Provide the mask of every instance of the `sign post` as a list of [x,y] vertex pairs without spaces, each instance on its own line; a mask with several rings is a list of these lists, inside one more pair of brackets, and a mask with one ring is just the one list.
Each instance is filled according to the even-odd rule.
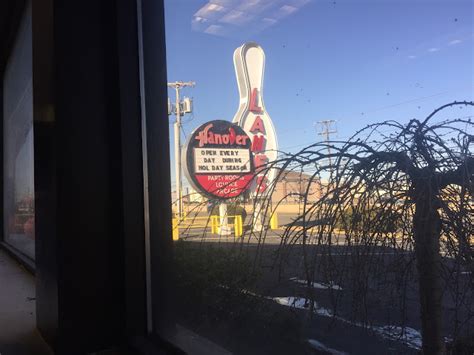
[[232,123],[221,120],[210,121],[197,128],[190,136],[183,152],[183,158],[186,176],[195,190],[211,199],[220,201],[219,211],[220,219],[220,234],[226,234],[230,233],[227,222],[227,207],[226,200],[239,196],[245,191],[249,190],[254,201],[254,210],[252,220],[252,231],[262,231],[264,227],[263,202],[271,198],[271,193],[277,170],[268,166],[278,158],[278,146],[276,134],[271,118],[266,110],[263,98],[263,85],[265,62],[265,55],[261,47],[257,43],[249,42],[234,50],[234,64],[240,97],[239,108],[233,119]]
[[252,157],[250,138],[242,128],[230,122],[222,120],[214,120],[206,123],[197,128],[190,136],[183,152],[183,158],[186,177],[195,190],[211,199],[220,201],[219,211],[220,217],[220,224],[219,233],[225,235],[230,234],[231,230],[228,226],[227,219],[227,205],[225,201],[240,195],[249,188],[254,176],[254,163]]
[[232,231],[228,224],[228,220],[227,203],[225,202],[221,202],[219,206],[219,224],[218,233],[221,235],[230,235]]
[[250,190],[254,201],[254,210],[252,227],[254,231],[262,231],[264,218],[262,208],[263,199],[270,199],[271,195],[268,190],[274,182],[277,171],[267,167],[268,163],[276,160],[278,146],[276,134],[271,118],[266,110],[263,98],[263,84],[265,64],[265,55],[262,48],[257,43],[249,42],[234,50],[234,64],[240,97],[239,108],[233,119],[234,123],[238,124],[250,137],[256,175]]

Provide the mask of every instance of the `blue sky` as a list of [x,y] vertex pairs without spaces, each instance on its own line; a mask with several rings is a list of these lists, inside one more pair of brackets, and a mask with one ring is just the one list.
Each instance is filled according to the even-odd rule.
[[[468,0],[387,0],[369,1],[347,0],[324,1],[316,0],[165,0],[168,71],[168,81],[196,81],[196,88],[183,90],[183,94],[194,98],[194,113],[183,118],[184,130],[187,134],[204,122],[215,119],[231,120],[236,112],[239,99],[232,58],[234,49],[248,41],[254,41],[261,45],[266,55],[264,91],[265,104],[277,131],[280,150],[293,152],[321,139],[317,134],[317,120],[335,119],[338,133],[331,137],[342,140],[367,124],[388,119],[394,119],[403,122],[413,118],[423,118],[440,105],[457,100],[474,100],[474,4]],[[453,117],[472,115],[472,111],[456,109],[446,113]],[[170,116],[170,130],[174,118]],[[174,101],[174,91],[169,95]]]

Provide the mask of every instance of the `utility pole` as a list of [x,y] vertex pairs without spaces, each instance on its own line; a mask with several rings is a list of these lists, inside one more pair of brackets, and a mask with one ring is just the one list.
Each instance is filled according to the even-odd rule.
[[334,120],[323,120],[318,122],[318,123],[322,128],[321,132],[317,132],[319,136],[324,136],[324,140],[326,141],[327,145],[328,154],[329,170],[329,177],[328,182],[327,189],[329,192],[330,186],[330,184],[332,180],[333,172],[332,166],[331,149],[330,144],[329,146],[330,135],[333,134],[337,133],[337,130],[331,126],[335,124],[337,122]]
[[185,87],[195,87],[195,82],[187,82],[175,81],[177,82],[168,83],[168,87],[175,89],[176,98],[175,105],[172,105],[169,100],[168,109],[168,115],[175,114],[176,120],[174,124],[175,162],[176,195],[177,201],[177,216],[180,220],[183,216],[182,183],[181,153],[181,144],[180,140],[181,126],[181,116],[192,111],[192,101],[188,98],[186,98],[182,101],[180,101],[180,90]]
[[[323,120],[318,122],[319,125],[322,126],[322,130],[318,133],[318,135],[324,136],[326,143],[329,143],[329,139],[331,134],[333,134],[337,133],[337,129],[330,127],[337,122],[334,120]],[[329,144],[327,144],[328,153],[329,157],[329,167],[331,173],[332,171],[331,148]]]

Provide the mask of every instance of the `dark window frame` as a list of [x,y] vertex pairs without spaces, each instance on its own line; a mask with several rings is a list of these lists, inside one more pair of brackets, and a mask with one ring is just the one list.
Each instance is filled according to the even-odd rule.
[[34,260],[20,250],[11,245],[5,241],[4,206],[4,190],[5,186],[4,181],[4,128],[3,105],[4,96],[3,89],[3,85],[6,67],[15,45],[28,2],[27,0],[5,0],[2,5],[3,14],[4,18],[0,18],[0,43],[4,43],[0,50],[0,122],[0,185],[0,246],[25,267],[29,272],[34,273],[35,268],[35,264]]
[[[120,121],[118,128],[113,128],[121,141],[121,158],[119,162],[111,162],[121,173],[120,183],[123,221],[120,227],[124,252],[123,259],[123,270],[116,270],[124,276],[125,328],[125,343],[144,352],[151,348],[178,351],[177,347],[164,340],[174,333],[171,280],[172,265],[171,208],[169,161],[169,129],[167,117],[167,91],[164,10],[163,1],[151,0],[104,0],[104,10],[115,12],[115,27],[107,23],[107,35],[113,40],[107,53],[117,53],[110,58],[118,76],[111,74],[110,79],[119,82],[117,92],[111,95],[120,99],[107,103],[114,106]],[[55,103],[56,67],[54,60],[56,34],[54,12],[55,0],[33,0],[33,61],[35,194],[41,200],[34,213],[42,222],[35,227],[40,230],[37,236],[55,234],[59,224],[65,224],[57,219],[55,207],[57,187],[50,169],[56,167],[56,158],[50,155],[56,151],[50,117],[56,113],[48,111],[50,102]],[[59,303],[57,288],[37,280],[37,291],[51,298],[48,305],[43,305],[37,326],[46,331],[42,334],[50,344],[54,343],[58,330],[54,325],[58,315],[54,309],[47,311],[51,305]],[[12,10],[6,33],[0,26],[0,40],[8,39],[8,43],[0,48],[0,77],[3,83],[3,71],[18,31],[27,1],[9,0]],[[40,274],[47,273],[49,278],[58,277],[54,258],[46,262],[47,257],[56,255],[58,246],[55,242],[39,243],[37,238],[36,252],[44,255],[36,264]],[[3,161],[3,84],[0,93],[0,153]],[[0,177],[0,198],[2,202],[0,209],[3,215],[3,162]],[[0,221],[0,245],[7,248],[4,241],[3,217]],[[34,273],[35,265],[19,255],[15,255]],[[144,180],[147,182],[148,200],[148,219],[146,217]],[[142,123],[146,125],[146,145],[142,144]],[[150,237],[148,241],[144,240],[147,223]],[[147,169],[143,169],[145,155]],[[149,266],[144,262],[148,254]]]

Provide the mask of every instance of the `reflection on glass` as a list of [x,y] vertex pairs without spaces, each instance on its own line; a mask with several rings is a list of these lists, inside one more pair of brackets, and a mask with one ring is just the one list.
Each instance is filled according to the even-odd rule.
[[[440,244],[432,270],[442,263],[443,271],[427,274],[417,235],[414,201],[413,185],[437,188],[439,174],[418,184],[393,167],[394,161],[378,163],[384,154],[368,156],[375,151],[410,157],[419,171],[454,172],[463,159],[474,156],[474,144],[464,143],[473,132],[474,105],[452,105],[436,113],[430,124],[452,120],[449,127],[422,128],[424,138],[411,139],[414,127],[442,105],[462,101],[473,101],[473,2],[464,0],[415,1],[295,0],[166,0],[167,67],[169,81],[196,82],[192,88],[181,85],[179,93],[168,89],[170,124],[175,124],[175,135],[171,139],[171,150],[184,150],[171,155],[171,175],[175,217],[173,221],[178,341],[180,333],[193,332],[198,342],[185,350],[195,354],[206,338],[209,353],[266,354],[411,354],[419,352],[436,353],[428,348],[436,342],[460,349],[474,337],[474,292],[472,270],[474,204],[469,203],[467,177],[463,189],[451,187],[429,202],[432,215],[441,214],[442,231],[423,240],[438,240]],[[238,187],[237,180],[246,163],[236,146],[226,150],[225,134],[208,125],[216,119],[237,123],[248,136],[255,176],[246,193],[223,202],[222,195]],[[424,282],[445,293],[442,304],[427,305]],[[435,327],[440,331],[433,337],[427,336],[426,324]],[[180,179],[177,156],[186,171]],[[193,106],[184,102],[185,96],[193,97]],[[434,321],[426,315],[443,313]],[[182,213],[175,207],[181,197]],[[424,151],[419,139],[428,141]]]
[[16,38],[14,47],[6,68],[3,84],[3,102],[4,150],[3,164],[4,170],[4,231],[5,241],[30,257],[34,259],[34,240],[35,236],[34,227],[34,189],[33,126],[32,69],[31,15],[31,8],[28,7],[23,18]]

